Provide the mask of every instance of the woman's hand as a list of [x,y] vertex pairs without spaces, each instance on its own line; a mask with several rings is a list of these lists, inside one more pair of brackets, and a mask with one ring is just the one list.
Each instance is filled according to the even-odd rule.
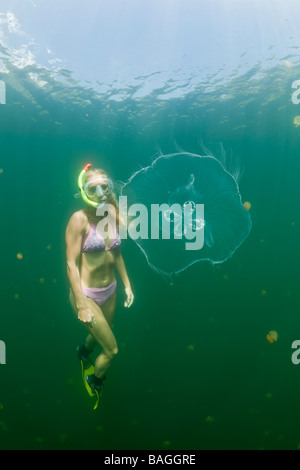
[[132,292],[131,288],[127,287],[126,289],[125,287],[125,292],[127,296],[127,298],[124,304],[125,307],[128,308],[132,305],[134,298],[133,292]]
[[89,323],[93,321],[94,316],[90,308],[86,307],[82,308],[81,307],[78,311],[78,319],[84,323]]

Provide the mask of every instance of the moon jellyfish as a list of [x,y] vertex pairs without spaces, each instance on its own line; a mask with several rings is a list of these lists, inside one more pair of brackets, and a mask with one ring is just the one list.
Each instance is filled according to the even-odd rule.
[[[229,173],[219,160],[211,156],[202,156],[184,152],[168,155],[163,155],[154,160],[151,166],[142,169],[133,174],[122,189],[122,196],[126,196],[128,206],[135,207],[145,206],[148,215],[147,226],[151,226],[150,235],[133,239],[145,256],[150,267],[159,273],[167,276],[183,271],[196,262],[207,261],[214,263],[222,263],[231,257],[248,236],[252,227],[249,211],[243,206],[236,177]],[[189,233],[195,236],[202,236],[203,242],[200,247],[187,249],[186,239]],[[154,218],[152,210],[154,206],[162,208],[158,217]],[[169,224],[169,237],[164,236],[164,224]],[[132,212],[128,211],[128,220],[132,221]],[[161,236],[153,237],[156,228]]]

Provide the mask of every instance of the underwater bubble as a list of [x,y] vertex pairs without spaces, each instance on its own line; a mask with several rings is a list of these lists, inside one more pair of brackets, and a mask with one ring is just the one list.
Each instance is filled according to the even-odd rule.
[[[252,225],[249,211],[243,206],[237,181],[237,176],[233,176],[214,156],[202,156],[185,152],[174,154],[162,155],[155,159],[151,165],[134,173],[122,187],[122,196],[126,196],[128,208],[134,204],[141,204],[147,208],[148,238],[142,237],[133,239],[145,256],[150,267],[160,274],[169,276],[184,270],[196,262],[207,261],[214,263],[222,263],[232,256],[237,249],[249,235]],[[153,217],[153,205],[157,205],[161,208],[157,219]],[[128,227],[135,218],[129,211]],[[166,233],[167,223],[170,237],[164,237]],[[155,239],[152,234],[158,232],[160,236]],[[202,212],[197,208],[204,204]],[[192,234],[194,238],[187,237],[187,233]]]

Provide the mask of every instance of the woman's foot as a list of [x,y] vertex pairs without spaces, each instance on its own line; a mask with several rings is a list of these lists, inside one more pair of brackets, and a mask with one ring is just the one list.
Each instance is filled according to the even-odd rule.
[[89,356],[91,352],[86,349],[84,345],[82,345],[77,347],[77,351],[78,357],[80,361],[81,366],[82,378],[84,385],[87,391],[90,396],[94,396],[95,394],[91,389],[88,384],[86,380],[86,376],[94,374],[95,371],[94,366]]
[[86,375],[85,379],[86,385],[86,387],[90,389],[91,393],[91,396],[95,396],[96,398],[95,404],[93,409],[96,411],[100,403],[100,398],[102,394],[103,390],[103,382],[106,378],[104,375],[102,378],[98,378],[93,374],[89,375]]
[[85,379],[91,390],[94,395],[96,394],[100,397],[102,393],[104,385],[103,383],[106,378],[106,376],[99,378],[96,377],[95,374],[91,374],[93,375],[86,375]]

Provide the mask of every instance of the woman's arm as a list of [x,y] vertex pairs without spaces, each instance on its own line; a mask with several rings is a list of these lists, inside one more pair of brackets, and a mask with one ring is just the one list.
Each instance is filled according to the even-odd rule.
[[117,272],[121,279],[124,285],[125,289],[128,288],[132,289],[131,288],[131,285],[129,280],[126,268],[121,252],[121,251],[118,247],[115,257],[115,267],[117,271]]
[[82,290],[79,271],[80,256],[81,250],[82,238],[85,228],[85,220],[80,212],[76,212],[71,217],[66,230],[66,248],[67,268],[67,272],[71,288],[74,294],[75,299],[76,303],[78,309],[86,308],[86,300]]
[[134,296],[131,287],[126,268],[120,249],[118,249],[116,254],[115,257],[115,265],[117,272],[121,279],[124,285],[126,294],[127,295],[127,299],[124,304],[125,307],[130,307],[133,302],[134,298]]

